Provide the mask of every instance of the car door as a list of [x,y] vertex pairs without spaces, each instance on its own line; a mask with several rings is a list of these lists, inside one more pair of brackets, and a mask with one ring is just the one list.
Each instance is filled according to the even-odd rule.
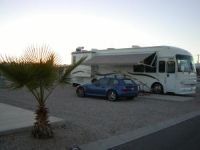
[[108,81],[109,80],[105,78],[101,78],[103,79],[98,80],[91,85],[88,90],[89,90],[89,95],[100,96],[105,96],[106,92],[106,88]]

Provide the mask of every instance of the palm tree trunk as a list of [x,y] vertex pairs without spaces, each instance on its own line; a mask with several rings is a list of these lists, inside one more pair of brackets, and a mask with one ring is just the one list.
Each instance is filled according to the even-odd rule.
[[53,131],[51,125],[49,124],[48,115],[48,109],[44,106],[46,105],[38,105],[38,107],[35,113],[36,115],[35,120],[37,121],[34,124],[32,132],[32,135],[36,138],[49,138],[53,137]]

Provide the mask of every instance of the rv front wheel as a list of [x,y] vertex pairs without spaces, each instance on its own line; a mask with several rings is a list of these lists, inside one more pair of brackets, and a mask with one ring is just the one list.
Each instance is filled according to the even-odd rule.
[[155,83],[151,86],[153,87],[151,88],[153,93],[158,94],[162,94],[163,92],[163,88],[161,84],[159,83]]

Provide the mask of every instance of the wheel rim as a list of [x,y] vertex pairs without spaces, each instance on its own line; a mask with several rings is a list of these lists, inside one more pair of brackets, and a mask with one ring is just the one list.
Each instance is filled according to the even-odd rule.
[[108,99],[111,100],[111,101],[116,100],[117,96],[115,92],[114,91],[110,91],[112,92],[109,92]]

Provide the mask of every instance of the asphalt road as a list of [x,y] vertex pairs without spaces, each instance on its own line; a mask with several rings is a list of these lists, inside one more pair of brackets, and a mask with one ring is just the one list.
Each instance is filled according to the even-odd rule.
[[200,148],[200,133],[199,132],[197,133],[193,136],[189,138],[189,139],[180,145],[178,145],[171,150],[199,150]]

